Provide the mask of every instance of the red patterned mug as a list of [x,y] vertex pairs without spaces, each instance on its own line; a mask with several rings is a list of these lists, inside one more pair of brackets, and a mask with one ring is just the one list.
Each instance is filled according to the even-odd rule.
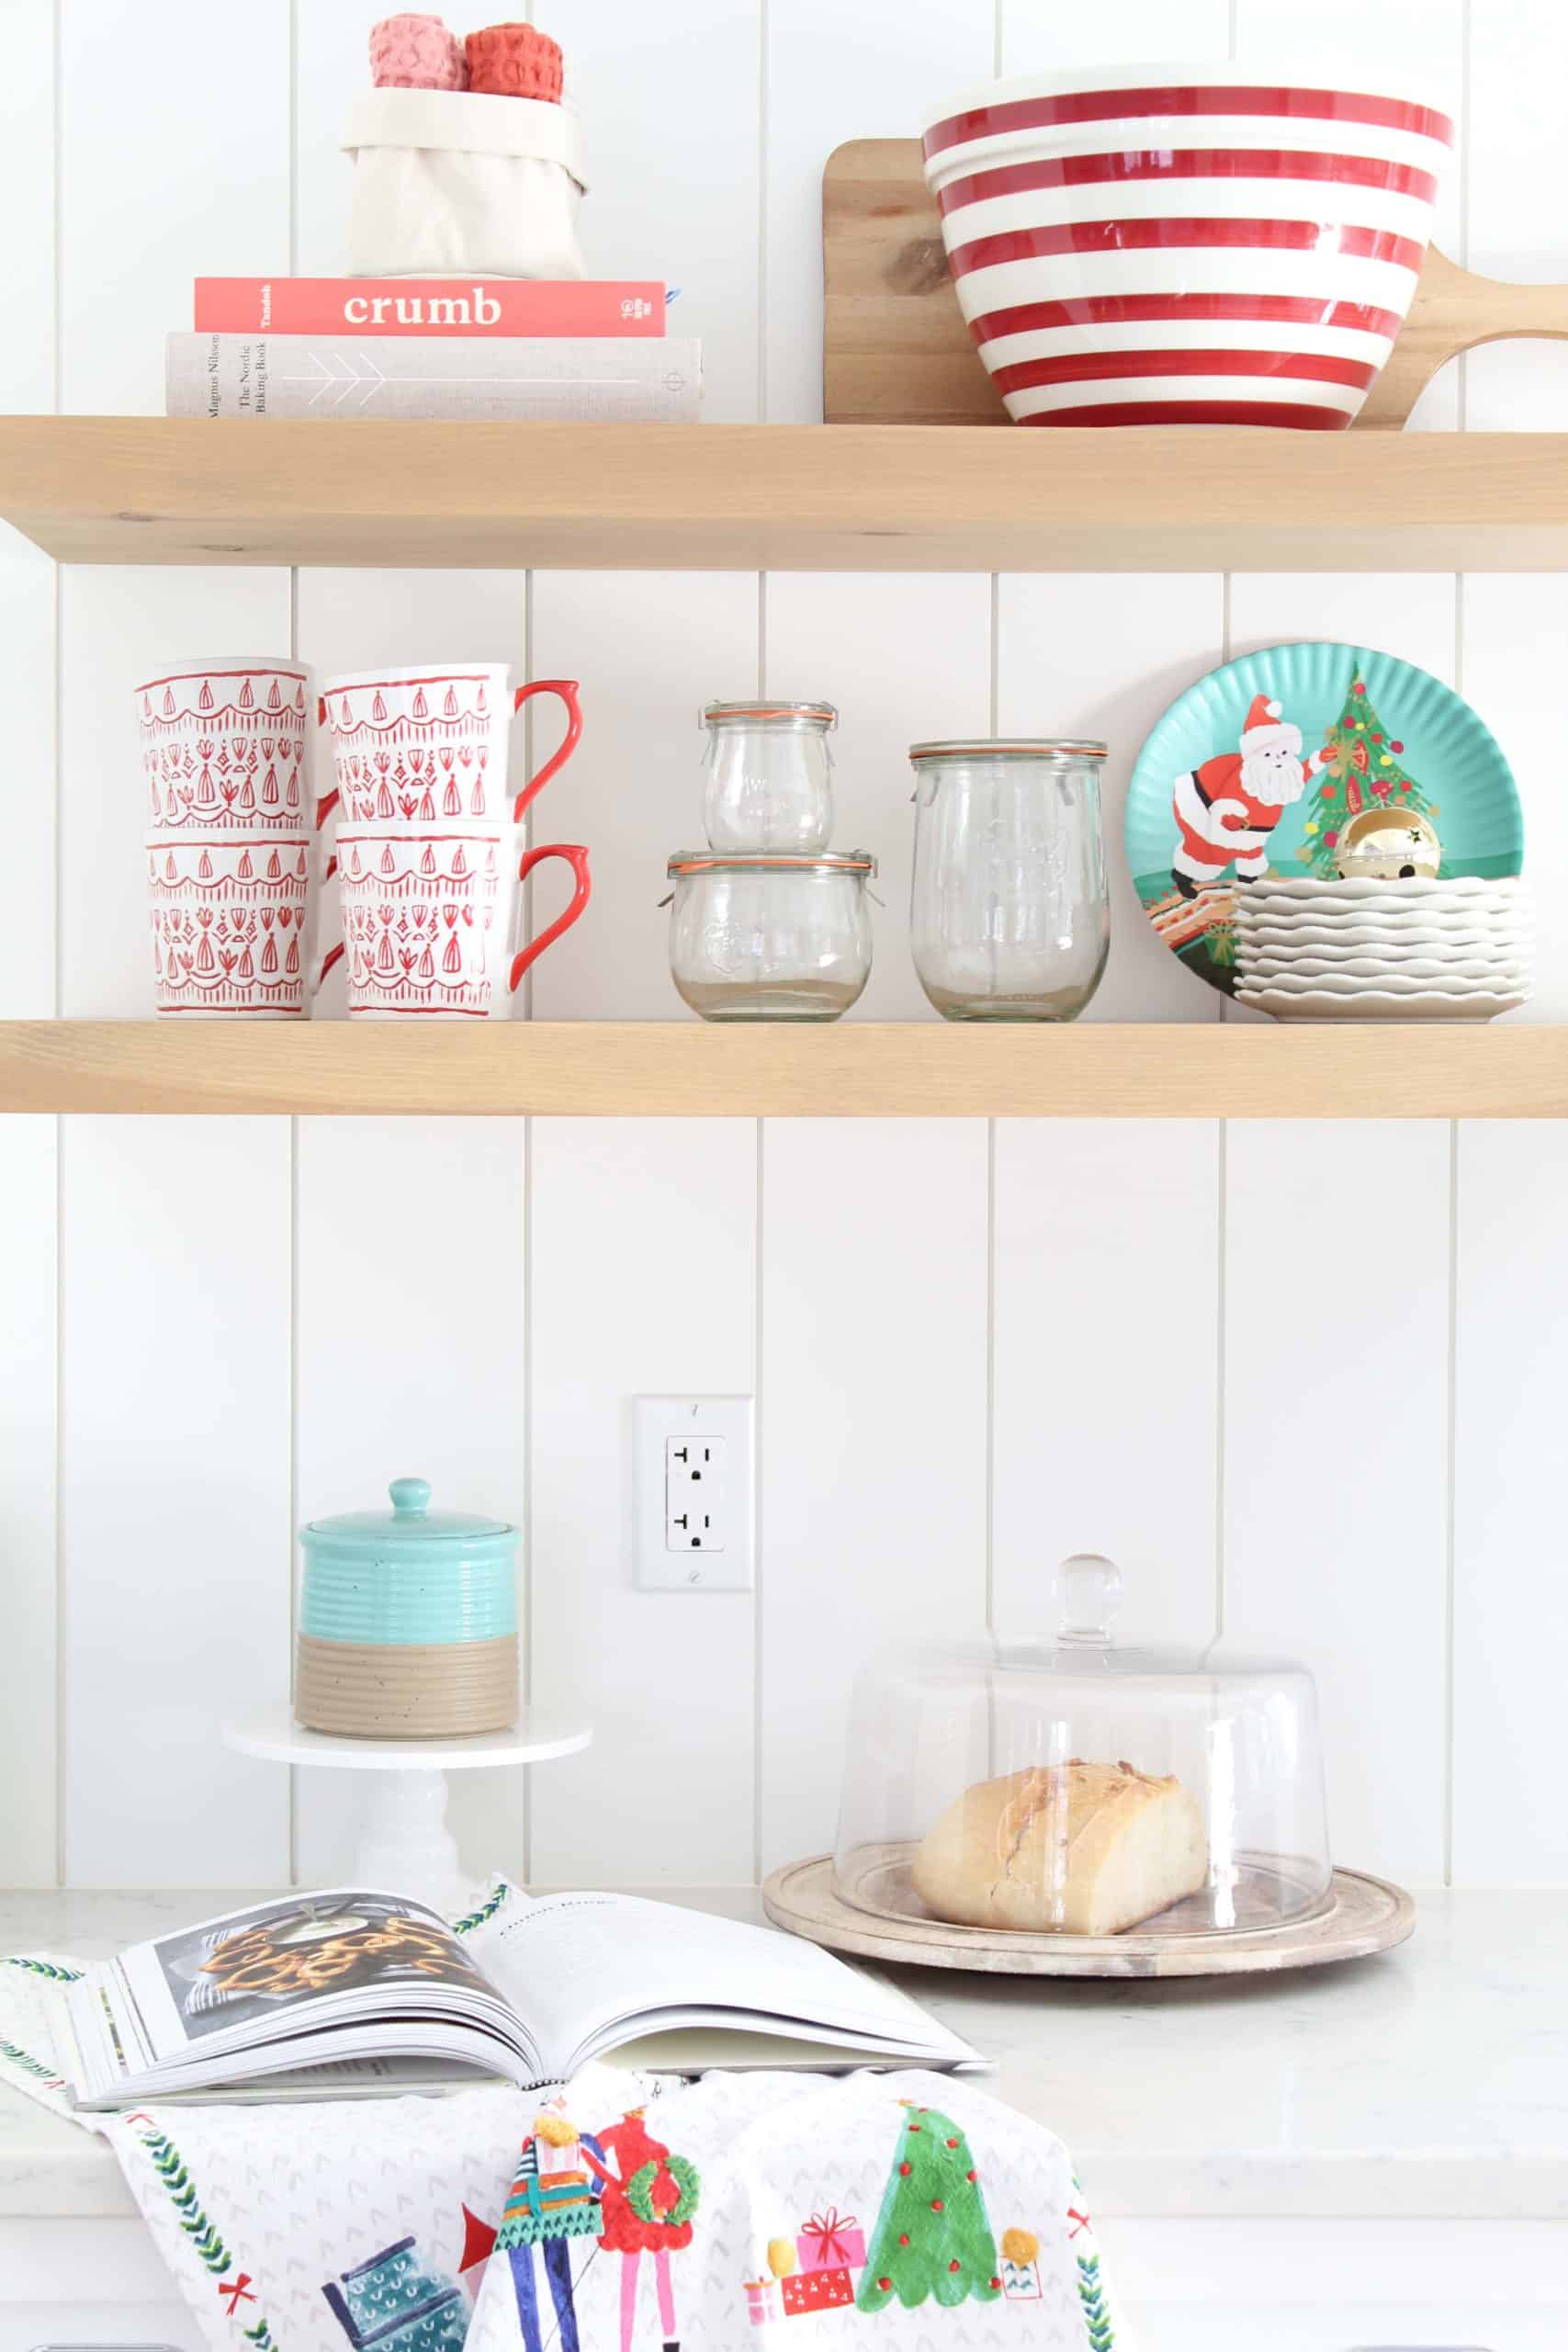
[[313,911],[310,837],[305,833],[252,836],[177,830],[151,833],[146,842],[146,877],[158,1015],[300,1017],[313,990],[343,949],[316,959],[307,937]]
[[135,686],[134,696],[151,825],[158,829],[210,832],[288,832],[310,824],[311,801],[307,722],[312,689],[309,666],[280,657],[213,657],[173,664]]
[[[591,892],[587,849],[580,845],[549,844],[519,854],[520,837],[511,826],[480,829],[469,826],[461,830],[344,829],[327,873],[338,876],[351,1019],[504,1017],[526,968],[582,914]],[[525,946],[513,949],[522,905],[521,884],[543,860],[563,858],[571,866],[576,885],[568,909]]]
[[540,680],[513,690],[507,664],[423,664],[338,675],[323,682],[317,717],[330,732],[335,788],[322,798],[318,822],[341,800],[343,820],[357,825],[491,825],[507,820],[507,751],[512,718],[535,694],[556,694],[566,707],[568,724],[561,744],[530,778],[510,809],[514,823],[574,751],[582,732],[577,684],[570,680]]

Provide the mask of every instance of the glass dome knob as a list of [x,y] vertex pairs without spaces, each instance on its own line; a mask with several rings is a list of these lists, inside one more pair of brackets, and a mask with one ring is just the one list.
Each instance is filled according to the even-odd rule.
[[1122,1574],[1113,1562],[1102,1555],[1081,1554],[1066,1557],[1055,1574],[1055,1594],[1059,1603],[1059,1635],[1063,1641],[1108,1646],[1111,1640],[1111,1623],[1121,1604],[1123,1589]]

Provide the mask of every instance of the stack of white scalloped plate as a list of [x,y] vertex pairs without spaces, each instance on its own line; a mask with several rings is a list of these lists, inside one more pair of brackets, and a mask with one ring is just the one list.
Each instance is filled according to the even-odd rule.
[[1523,1003],[1529,992],[1533,915],[1520,878],[1468,876],[1447,879],[1266,880],[1237,891],[1235,1000],[1283,1020],[1484,1020]]

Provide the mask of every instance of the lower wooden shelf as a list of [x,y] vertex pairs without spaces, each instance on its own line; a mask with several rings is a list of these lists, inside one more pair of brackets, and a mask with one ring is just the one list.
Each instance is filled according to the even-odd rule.
[[323,1023],[28,1022],[0,1023],[0,1111],[211,1114],[465,1114],[765,1116],[1568,1117],[1568,1027],[1540,1024],[1274,1026],[1085,1023],[1062,1027],[950,1025],[934,1020],[900,1024],[848,1022],[826,1027],[630,1023],[434,1024]]

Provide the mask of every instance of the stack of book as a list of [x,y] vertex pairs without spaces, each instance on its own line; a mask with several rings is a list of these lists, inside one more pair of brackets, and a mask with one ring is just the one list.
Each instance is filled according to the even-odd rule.
[[700,343],[666,335],[667,288],[654,281],[279,277],[197,279],[193,332],[169,334],[166,356],[166,413],[172,416],[686,422],[697,419],[702,388]]

